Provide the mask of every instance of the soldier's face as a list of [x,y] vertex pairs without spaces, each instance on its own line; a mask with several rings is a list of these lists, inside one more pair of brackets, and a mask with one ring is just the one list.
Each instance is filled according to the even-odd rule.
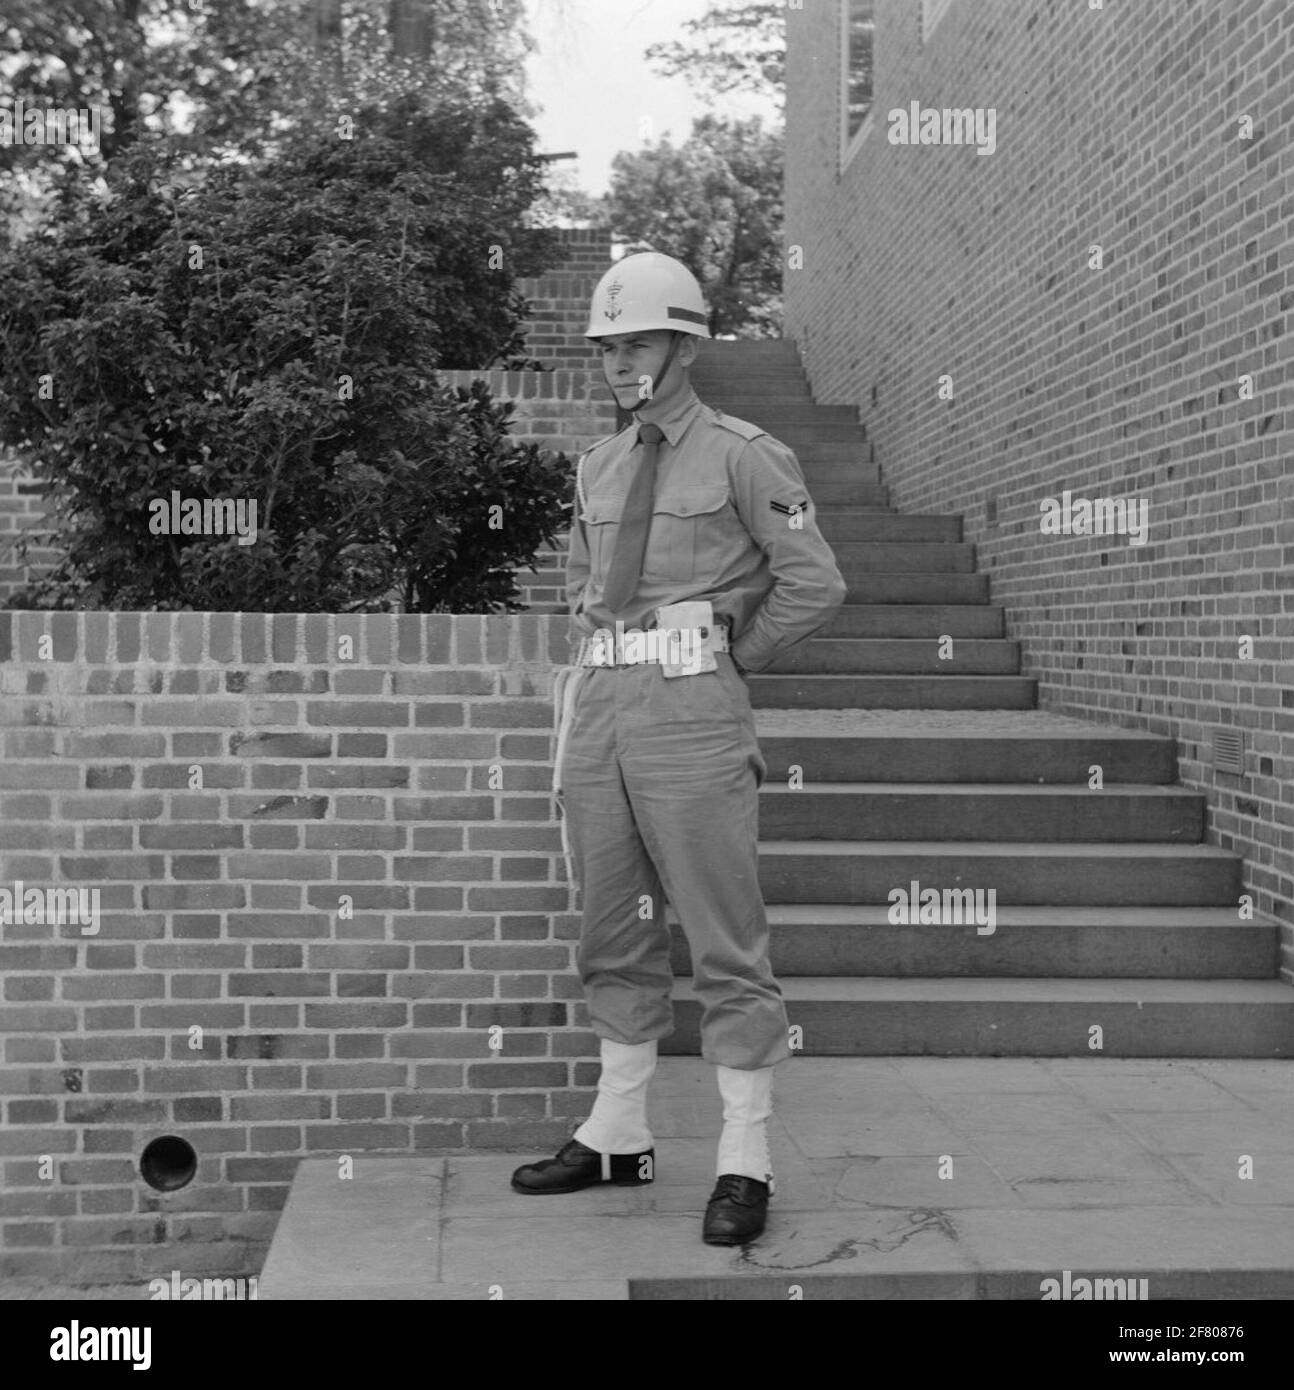
[[652,330],[634,334],[616,335],[600,340],[604,376],[615,395],[618,405],[629,410],[641,400],[658,397],[670,390],[676,382],[684,364],[686,341],[682,344],[664,380],[659,380],[658,375],[667,355],[673,334],[668,330]]

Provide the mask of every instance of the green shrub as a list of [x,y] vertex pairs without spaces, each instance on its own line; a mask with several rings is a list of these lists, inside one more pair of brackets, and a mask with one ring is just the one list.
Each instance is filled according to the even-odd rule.
[[[452,391],[436,380],[436,369],[518,364],[526,306],[514,278],[541,273],[554,258],[554,234],[525,226],[525,212],[540,190],[530,131],[503,103],[427,110],[412,96],[386,112],[360,112],[349,140],[332,130],[294,136],[267,166],[223,166],[185,187],[159,150],[144,143],[117,162],[107,198],[73,188],[50,225],[0,258],[0,440],[26,452],[44,483],[65,561],[11,606],[270,611],[485,611],[518,607],[512,571],[564,527],[571,461],[508,438],[510,407],[492,402],[483,386]],[[155,534],[151,504],[177,493],[187,499],[257,503],[255,542],[224,535]]]

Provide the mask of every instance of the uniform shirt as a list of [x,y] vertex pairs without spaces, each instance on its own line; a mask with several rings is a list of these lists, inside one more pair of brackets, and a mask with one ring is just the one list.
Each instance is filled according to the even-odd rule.
[[[623,431],[593,446],[581,459],[567,570],[567,590],[574,638],[613,628],[618,617],[629,628],[650,626],[657,606],[690,600],[711,600],[716,616],[731,618],[732,658],[752,672],[766,668],[778,653],[820,628],[844,601],[846,586],[831,550],[819,532],[801,469],[792,450],[757,427],[704,406],[690,386],[663,414],[649,403]],[[619,521],[634,472],[644,459],[637,426],[650,420],[662,428],[651,526],[637,592],[617,614],[603,604],[603,589],[619,531]]]

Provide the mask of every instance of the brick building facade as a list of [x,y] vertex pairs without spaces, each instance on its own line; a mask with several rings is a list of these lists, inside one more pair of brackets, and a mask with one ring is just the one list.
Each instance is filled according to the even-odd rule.
[[[1294,477],[1289,363],[1294,354],[1294,150],[1285,136],[1294,113],[1294,10],[1276,0],[1233,0],[1226,4],[1106,0],[807,0],[787,8],[786,336],[796,341],[818,401],[856,406],[892,501],[902,512],[959,513],[1037,686],[1040,707],[1166,734],[1178,740],[1180,781],[1208,793],[1210,841],[1245,855],[1262,909],[1294,922]],[[1144,544],[1125,534],[1044,534],[1041,503],[1082,499],[1145,500]],[[994,112],[992,153],[943,141],[943,109]],[[914,102],[939,112],[930,144],[893,143]],[[1241,735],[1241,773],[1214,764],[1214,738]],[[862,116],[868,40],[873,75],[869,119]]]

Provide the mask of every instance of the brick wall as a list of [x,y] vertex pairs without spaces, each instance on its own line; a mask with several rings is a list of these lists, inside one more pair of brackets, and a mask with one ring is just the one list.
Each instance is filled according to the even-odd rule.
[[559,229],[563,260],[546,275],[519,280],[519,288],[532,306],[526,334],[526,351],[549,367],[599,368],[600,358],[584,337],[592,289],[611,264],[612,244],[609,229]]
[[[890,0],[876,4],[874,126],[847,167],[840,169],[839,5],[832,0],[788,9],[787,245],[792,259],[786,274],[786,333],[799,343],[817,400],[857,406],[893,501],[904,512],[961,513],[1030,674],[1038,675],[1041,706],[1174,736],[1182,750],[1181,781],[1208,793],[1210,840],[1250,859],[1260,910],[1294,923],[1294,415],[1288,413],[1294,283],[1293,9],[1278,0],[1110,0],[1098,11],[1082,0],[953,0],[924,48],[918,36],[919,4]],[[888,143],[888,111],[923,106],[996,109],[996,151]],[[1149,539],[1040,534],[1040,499],[1073,496],[1146,498]],[[1212,735],[1241,730],[1247,742],[1243,777],[1211,766]],[[1091,245],[1103,247],[1103,269],[1088,269]],[[1253,399],[1239,398],[1242,373],[1253,377]],[[952,377],[953,399],[938,398],[941,376]],[[1239,117],[1253,116],[1253,139],[1241,138]]]
[[609,228],[558,228],[563,255],[559,268],[561,272],[582,277],[591,277],[596,281],[609,266],[611,241]]
[[[576,931],[551,798],[552,666],[568,660],[565,619],[532,615],[501,617],[0,613],[0,885],[97,887],[103,908],[97,936],[74,925],[0,926],[1,1274],[125,1279],[168,1270],[245,1272],[258,1268],[298,1159],[305,1154],[505,1147],[552,1151],[586,1110],[598,1064],[571,952]],[[145,1143],[170,1133],[189,1141],[199,1154],[196,1181],[169,1195],[146,1186],[136,1168]]]
[[577,275],[562,273],[522,281],[519,285],[530,303],[532,315],[527,325],[526,352],[546,365],[596,369],[600,363],[599,354],[585,338],[591,296],[600,274]]
[[17,552],[16,543],[21,535],[33,533],[39,526],[44,510],[39,494],[39,484],[33,482],[22,456],[0,447],[0,603],[53,562],[54,553],[48,546],[32,547],[28,563],[21,562]]

